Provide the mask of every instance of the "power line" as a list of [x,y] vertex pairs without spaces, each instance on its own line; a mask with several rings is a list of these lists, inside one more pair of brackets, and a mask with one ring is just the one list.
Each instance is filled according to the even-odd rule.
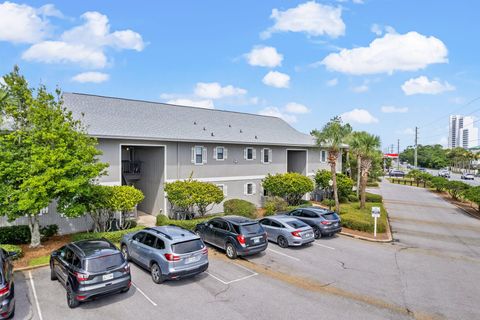
[[[436,123],[444,118],[449,116],[454,113],[455,113],[464,108],[470,105],[478,100],[480,100],[480,96],[471,100],[465,104],[454,110],[440,117],[435,120],[430,122],[425,125],[421,126],[421,128],[424,128]],[[475,112],[480,111],[480,109],[477,109],[470,113],[471,114]]]

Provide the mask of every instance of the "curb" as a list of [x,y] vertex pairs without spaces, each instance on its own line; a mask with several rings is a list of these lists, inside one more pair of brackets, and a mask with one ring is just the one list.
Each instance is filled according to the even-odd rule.
[[361,236],[343,232],[340,232],[339,234],[344,236],[353,238],[357,239],[371,242],[384,243],[389,243],[393,241],[392,237],[390,236],[389,235],[389,239],[384,239],[382,240],[378,239],[374,239],[367,237]]
[[16,268],[12,271],[16,272],[19,272],[28,271],[44,267],[49,266],[49,263],[45,263],[47,264],[35,265],[37,266],[31,266],[20,268]]

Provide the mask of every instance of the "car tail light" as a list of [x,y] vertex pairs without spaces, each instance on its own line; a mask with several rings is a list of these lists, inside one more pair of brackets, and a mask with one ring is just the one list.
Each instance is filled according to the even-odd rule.
[[75,272],[74,274],[78,281],[80,282],[88,280],[89,276],[87,274],[83,274],[78,272]]
[[205,246],[202,250],[202,254],[207,255],[208,253],[208,248],[206,247]]
[[246,242],[244,235],[240,235],[242,234],[238,235],[237,236],[237,241],[243,246],[245,246]]
[[172,262],[176,261],[180,261],[181,259],[180,257],[170,253],[168,253],[164,254],[164,255],[167,261]]
[[300,231],[296,230],[298,231],[294,231],[290,233],[295,237],[301,238]]
[[86,299],[86,296],[80,295],[78,296],[76,296],[76,298],[78,301],[82,301]]
[[5,287],[0,288],[0,297],[2,297],[9,294],[10,290],[10,287],[8,283],[4,286]]
[[322,223],[321,224],[325,225],[329,225],[331,223],[325,220],[320,222]]

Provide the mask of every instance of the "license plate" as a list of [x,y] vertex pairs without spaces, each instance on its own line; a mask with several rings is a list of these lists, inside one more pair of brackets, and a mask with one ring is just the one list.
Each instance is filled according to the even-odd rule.
[[185,259],[185,263],[188,264],[196,262],[201,258],[198,256],[193,256],[195,257],[190,257]]
[[311,233],[306,233],[305,236],[307,238],[309,238],[313,236],[313,234]]
[[255,237],[257,238],[252,238],[253,242],[255,243],[259,243],[261,238],[262,237]]
[[335,227],[338,226],[338,223],[335,223],[334,225]]
[[106,274],[102,276],[102,280],[105,281],[107,281],[113,279],[113,274]]

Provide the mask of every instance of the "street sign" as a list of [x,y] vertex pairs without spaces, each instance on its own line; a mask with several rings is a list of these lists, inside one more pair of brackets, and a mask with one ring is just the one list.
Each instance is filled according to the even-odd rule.
[[377,218],[381,217],[380,216],[380,211],[381,213],[380,207],[372,207],[372,216],[374,219],[374,237],[376,237],[377,231]]

